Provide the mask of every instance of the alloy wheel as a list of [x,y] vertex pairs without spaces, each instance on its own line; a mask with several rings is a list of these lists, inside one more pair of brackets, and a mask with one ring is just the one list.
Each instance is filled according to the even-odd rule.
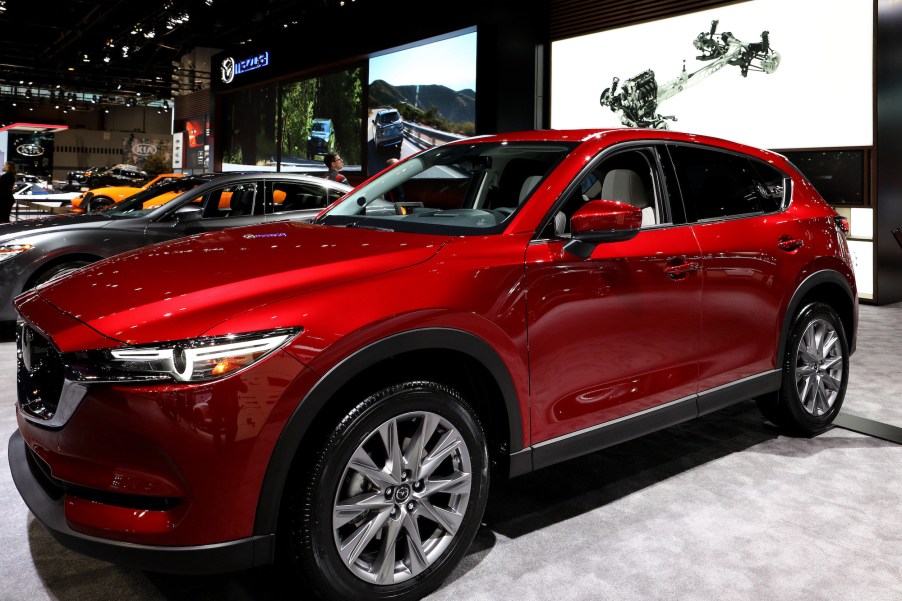
[[448,548],[461,525],[472,490],[471,459],[465,440],[448,420],[432,412],[419,411],[403,414],[388,420],[369,434],[357,448],[345,468],[333,502],[332,525],[335,545],[343,563],[357,577],[367,582],[382,585],[396,584],[417,576],[437,561]]
[[844,356],[837,330],[827,320],[815,319],[808,324],[800,340],[796,356],[795,378],[798,396],[805,411],[814,416],[822,416],[832,408],[842,388]]

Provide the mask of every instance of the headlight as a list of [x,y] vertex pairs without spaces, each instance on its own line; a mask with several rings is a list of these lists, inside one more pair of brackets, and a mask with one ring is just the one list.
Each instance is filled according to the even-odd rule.
[[0,263],[2,263],[13,258],[19,254],[34,247],[30,244],[23,244],[12,243],[0,245]]
[[261,360],[288,342],[301,332],[302,328],[284,328],[276,330],[218,337],[208,337],[154,345],[119,348],[68,354],[66,358],[68,377],[73,380],[88,382],[133,382],[171,380],[182,382],[203,382],[219,379],[236,373]]

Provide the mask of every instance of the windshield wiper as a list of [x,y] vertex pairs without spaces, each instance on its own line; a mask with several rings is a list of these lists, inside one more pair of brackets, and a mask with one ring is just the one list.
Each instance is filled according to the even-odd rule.
[[371,230],[389,232],[394,232],[395,230],[391,228],[382,227],[366,224],[362,224],[359,222],[352,222],[342,226],[347,228],[366,229]]

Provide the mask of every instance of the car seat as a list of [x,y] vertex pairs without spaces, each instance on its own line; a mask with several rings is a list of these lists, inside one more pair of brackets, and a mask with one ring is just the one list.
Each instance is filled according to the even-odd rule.
[[602,199],[625,202],[642,210],[642,226],[653,225],[657,223],[654,206],[650,201],[647,191],[639,175],[635,171],[627,169],[613,169],[606,174],[602,185],[601,195]]

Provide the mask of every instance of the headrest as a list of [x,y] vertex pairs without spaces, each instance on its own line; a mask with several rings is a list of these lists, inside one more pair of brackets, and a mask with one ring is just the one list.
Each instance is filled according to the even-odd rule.
[[526,177],[521,186],[521,187],[518,199],[518,203],[522,203],[532,192],[536,185],[541,181],[542,177],[541,175],[532,175]]
[[602,198],[608,200],[615,200],[628,203],[640,209],[650,206],[646,190],[638,174],[632,170],[624,169],[614,169],[606,174],[602,187]]

